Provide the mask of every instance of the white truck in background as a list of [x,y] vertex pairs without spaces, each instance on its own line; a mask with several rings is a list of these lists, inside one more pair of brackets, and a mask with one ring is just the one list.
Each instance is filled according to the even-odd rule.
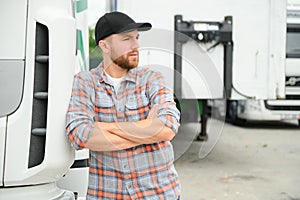
[[[83,174],[87,174],[87,167],[69,169],[74,162],[75,152],[67,140],[65,132],[65,115],[69,102],[73,79],[75,73],[88,67],[88,62],[86,58],[88,50],[88,29],[85,20],[87,5],[87,0],[53,0],[49,1],[41,0],[0,0],[0,41],[1,45],[0,50],[0,199],[30,199],[34,200],[49,199],[74,199],[76,190],[69,191],[56,186],[59,179],[64,188],[69,188],[61,178],[69,171],[83,169],[82,173],[78,173],[78,178],[84,178]],[[86,160],[87,155],[84,151],[83,156]],[[76,157],[80,159],[80,152]]]
[[227,116],[229,121],[234,123],[241,124],[245,123],[247,120],[254,121],[283,121],[296,122],[300,127],[300,0],[289,0],[287,6],[286,52],[285,69],[285,98],[273,100],[228,100],[227,109]]

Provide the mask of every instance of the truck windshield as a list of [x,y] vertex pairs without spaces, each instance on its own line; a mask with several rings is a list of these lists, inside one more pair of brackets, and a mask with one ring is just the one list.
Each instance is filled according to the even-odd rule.
[[300,58],[300,24],[288,24],[287,27],[287,35],[286,52],[286,57],[289,58]]

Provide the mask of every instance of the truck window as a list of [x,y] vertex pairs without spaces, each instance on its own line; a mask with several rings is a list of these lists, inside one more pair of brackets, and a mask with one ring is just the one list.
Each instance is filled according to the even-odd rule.
[[300,58],[300,24],[288,24],[287,27],[287,35],[286,52],[286,57],[289,58]]

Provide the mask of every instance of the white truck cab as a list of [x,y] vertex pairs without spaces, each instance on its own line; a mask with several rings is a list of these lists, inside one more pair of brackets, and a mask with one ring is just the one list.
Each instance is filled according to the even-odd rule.
[[286,47],[285,70],[285,98],[280,98],[269,100],[248,100],[230,101],[228,105],[228,115],[229,119],[233,122],[245,122],[246,120],[267,121],[286,121],[298,123],[300,127],[300,2],[295,0],[293,1],[288,1],[287,8],[287,17],[286,22],[287,26],[286,31]]
[[38,0],[1,0],[0,5],[0,44],[0,144],[0,199],[57,199],[65,197],[72,198],[73,194],[57,187],[55,182],[64,175],[74,161],[74,151],[68,142],[65,133],[65,113],[67,108],[75,70],[76,46],[76,25],[74,13],[74,2],[70,0],[54,0],[50,1]]

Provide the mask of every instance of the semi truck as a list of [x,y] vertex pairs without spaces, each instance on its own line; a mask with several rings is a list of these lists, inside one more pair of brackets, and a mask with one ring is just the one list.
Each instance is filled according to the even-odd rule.
[[0,199],[75,199],[74,191],[70,191],[57,187],[57,182],[67,173],[74,162],[75,152],[67,140],[65,132],[65,115],[70,97],[74,74],[78,71],[83,70],[88,64],[85,57],[88,56],[86,43],[84,38],[88,38],[88,30],[84,23],[85,17],[83,12],[87,10],[87,0],[54,0],[50,1],[38,0],[1,0],[0,5],[0,24],[1,28],[0,35],[0,130]]
[[[1,41],[0,54],[0,194],[0,199],[76,199],[74,193],[81,191],[79,195],[83,200],[87,182],[86,168],[87,151],[76,154],[76,160],[83,160],[83,171],[76,167],[74,150],[69,144],[65,135],[65,114],[70,96],[73,76],[77,71],[84,70],[88,62],[83,58],[86,56],[84,42],[77,40],[81,34],[83,39],[85,31],[80,32],[77,21],[78,12],[85,10],[86,1],[56,0],[49,1],[41,0],[2,0],[0,8]],[[138,21],[148,21],[152,23],[153,29],[141,37],[140,64],[161,71],[165,75],[167,84],[173,92],[179,103],[189,101],[196,102],[200,100],[217,99],[243,100],[248,99],[279,100],[287,97],[286,79],[287,75],[286,63],[290,61],[286,57],[287,33],[287,1],[269,0],[255,0],[251,1],[241,0],[182,1],[176,0],[155,1],[137,0],[118,1],[114,0],[115,9],[125,12]],[[186,110],[182,103],[183,120],[193,115],[188,114],[194,108]],[[104,7],[110,1],[101,1]]]
[[239,124],[242,124],[248,121],[284,121],[296,123],[300,126],[300,1],[289,1],[287,6],[286,51],[285,70],[286,68],[285,77],[285,98],[274,100],[228,100],[227,115],[228,121]]

